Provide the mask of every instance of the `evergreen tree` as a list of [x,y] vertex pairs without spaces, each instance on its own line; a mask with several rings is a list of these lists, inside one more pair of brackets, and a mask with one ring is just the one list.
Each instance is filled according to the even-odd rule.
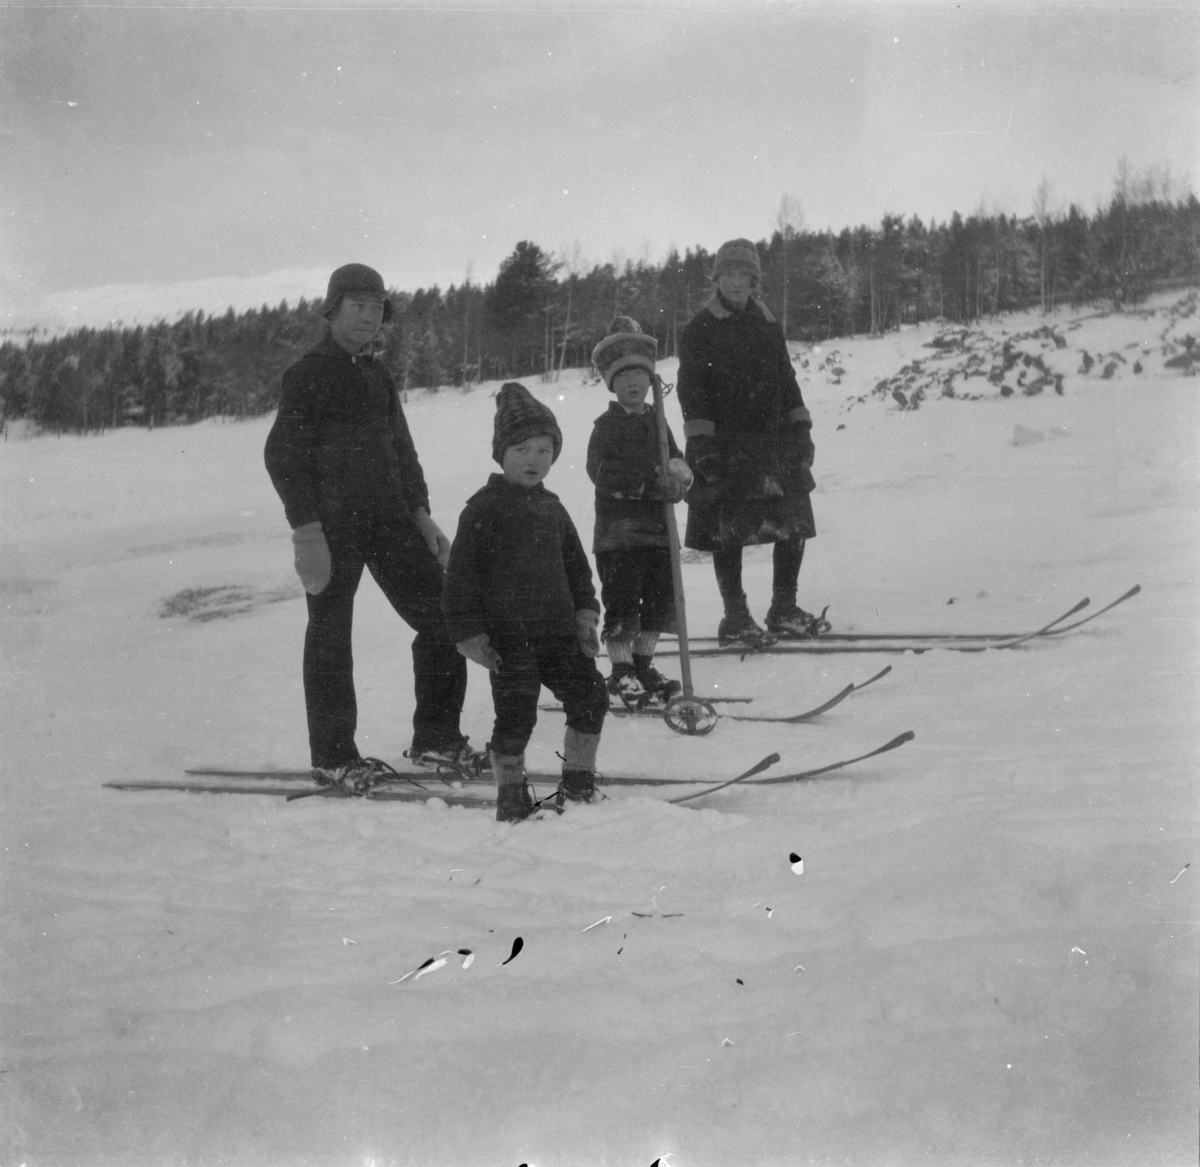
[[507,345],[507,353],[496,352],[500,375],[515,376],[538,370],[545,360],[544,314],[549,304],[555,265],[551,258],[535,243],[523,240],[501,264],[497,278],[485,298],[485,318],[493,339]]
[[[1124,161],[1118,166],[1111,202],[1090,218],[1073,204],[1064,217],[1051,214],[1046,190],[1028,220],[984,210],[940,224],[889,214],[879,224],[814,234],[792,226],[757,244],[763,268],[763,297],[781,320],[786,300],[788,334],[810,339],[888,329],[933,317],[961,322],[1038,303],[1048,310],[1061,300],[1133,302],[1166,281],[1200,281],[1200,201],[1190,192],[1185,199],[1166,171],[1134,172]],[[677,353],[679,332],[712,294],[712,256],[703,248],[671,249],[660,266],[644,252],[635,263],[619,255],[586,271],[577,250],[559,262],[531,241],[519,242],[492,284],[390,293],[395,314],[376,340],[378,351],[405,389],[540,373],[589,365],[591,351],[618,312],[631,315],[657,340],[663,357]],[[212,317],[199,312],[133,329],[79,329],[64,335],[0,343],[0,406],[4,417],[26,416],[46,429],[90,429],[256,415],[276,407],[283,371],[323,334],[319,299]]]

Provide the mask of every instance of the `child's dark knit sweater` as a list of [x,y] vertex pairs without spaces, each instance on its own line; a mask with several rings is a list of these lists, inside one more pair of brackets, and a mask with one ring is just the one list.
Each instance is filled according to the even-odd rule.
[[469,499],[461,515],[452,549],[443,591],[443,607],[454,643],[486,631],[493,643],[507,639],[538,640],[553,636],[575,636],[574,612],[585,609],[599,611],[590,565],[572,520],[556,495],[540,484],[530,489],[509,482],[502,474],[492,474],[484,487]]
[[[628,413],[618,402],[612,402],[607,411],[595,420],[587,452],[586,470],[595,487],[595,523],[593,549],[596,553],[640,547],[668,547],[668,538],[664,512],[664,494],[658,472],[660,464],[656,416],[650,408],[638,413]],[[682,454],[668,430],[670,457],[677,458]]]

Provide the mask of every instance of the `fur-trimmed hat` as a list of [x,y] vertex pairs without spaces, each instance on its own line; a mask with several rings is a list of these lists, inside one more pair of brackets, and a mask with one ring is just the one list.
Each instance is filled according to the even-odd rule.
[[324,318],[333,319],[343,298],[348,295],[371,295],[381,297],[383,302],[383,322],[390,320],[393,310],[391,302],[387,295],[381,274],[366,265],[351,263],[338,268],[331,275],[322,311]]
[[623,370],[631,368],[641,368],[654,375],[657,343],[655,338],[644,333],[637,322],[628,316],[616,316],[610,324],[607,336],[596,345],[592,354],[593,363],[611,392],[615,376]]
[[492,450],[494,460],[502,465],[505,450],[533,436],[542,435],[550,437],[553,443],[553,460],[557,460],[562,448],[562,435],[553,412],[545,405],[534,398],[527,388],[518,382],[505,382],[497,394]]
[[716,281],[722,272],[736,265],[743,265],[752,269],[756,280],[761,282],[761,262],[755,245],[746,238],[738,238],[726,242],[719,248],[714,261],[711,278]]

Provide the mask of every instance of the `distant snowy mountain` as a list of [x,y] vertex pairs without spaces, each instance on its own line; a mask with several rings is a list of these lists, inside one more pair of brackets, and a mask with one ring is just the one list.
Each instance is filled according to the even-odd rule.
[[114,284],[50,294],[28,304],[11,301],[0,312],[0,337],[18,334],[56,335],[76,328],[145,324],[160,320],[174,320],[185,313],[199,309],[208,314],[221,314],[231,307],[238,312],[267,305],[277,306],[282,299],[294,304],[302,297],[310,300],[324,295],[328,272],[326,268],[282,271],[248,278],[220,277],[166,284]]

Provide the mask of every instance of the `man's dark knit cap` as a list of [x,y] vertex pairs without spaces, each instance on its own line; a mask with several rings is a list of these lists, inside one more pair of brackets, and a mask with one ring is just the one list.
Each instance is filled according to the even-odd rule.
[[390,321],[393,311],[393,307],[387,295],[381,274],[366,265],[353,263],[338,268],[331,275],[322,311],[323,316],[330,319],[335,315],[343,298],[348,295],[372,295],[381,297],[383,302],[383,322]]

